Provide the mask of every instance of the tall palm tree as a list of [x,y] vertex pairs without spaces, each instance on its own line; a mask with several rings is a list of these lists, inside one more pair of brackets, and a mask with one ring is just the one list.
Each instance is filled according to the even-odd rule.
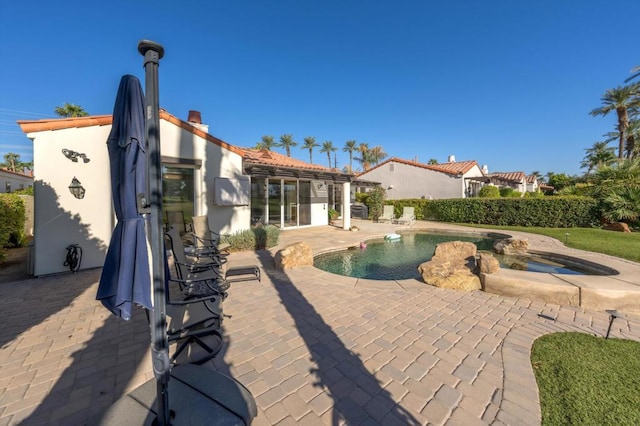
[[359,157],[353,158],[360,163],[364,172],[369,169],[371,164],[370,151],[367,143],[360,143],[357,148],[357,152],[359,153]]
[[259,149],[264,150],[271,151],[273,147],[277,147],[279,145],[278,144],[274,142],[274,137],[269,135],[264,135],[266,136],[262,136],[261,141],[256,144],[255,149]]
[[369,151],[371,161],[373,164],[377,164],[382,160],[388,156],[388,154],[384,152],[383,147],[381,146],[374,146],[376,147],[370,149],[370,153]]
[[290,148],[298,145],[298,143],[293,139],[293,135],[291,134],[285,134],[280,137],[279,145],[277,146],[284,148],[288,157],[291,157]]
[[310,150],[309,151],[310,161],[308,162],[313,163],[312,159],[312,155],[313,149],[320,146],[316,141],[315,137],[310,136],[304,138],[304,144],[302,145],[302,149]]
[[640,83],[636,83],[628,86],[619,86],[613,89],[607,90],[601,99],[604,105],[589,112],[593,116],[601,115],[605,116],[614,111],[616,112],[618,121],[617,129],[619,133],[619,137],[618,158],[622,160],[625,148],[626,132],[629,125],[629,110],[640,107],[640,99],[638,96],[640,89]]
[[54,111],[58,116],[63,117],[84,117],[90,114],[84,110],[81,106],[69,103],[65,103],[61,106],[56,107]]
[[336,151],[338,149],[333,146],[333,145],[332,141],[324,141],[320,150],[321,153],[326,153],[328,158],[329,169],[330,167],[331,169],[331,153]]
[[352,173],[353,169],[352,166],[353,156],[353,152],[356,151],[356,141],[354,140],[350,140],[346,141],[344,146],[342,150],[344,152],[348,152],[349,154],[349,173]]
[[581,164],[581,168],[587,168],[587,175],[593,170],[597,170],[598,168],[612,164],[616,160],[615,152],[615,148],[608,146],[608,141],[604,141],[600,142],[595,142],[591,148],[585,148],[586,154]]
[[8,170],[12,172],[16,172],[20,166],[21,163],[19,154],[13,153],[9,152],[11,153],[4,154],[4,162],[3,166]]
[[636,78],[640,77],[640,66],[635,66],[631,71],[632,75],[624,81],[627,82],[628,82]]

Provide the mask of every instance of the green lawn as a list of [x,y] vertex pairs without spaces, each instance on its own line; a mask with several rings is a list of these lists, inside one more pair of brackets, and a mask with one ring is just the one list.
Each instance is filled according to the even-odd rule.
[[532,346],[531,361],[541,395],[542,425],[640,425],[640,342],[618,339],[606,339],[581,333],[555,333],[538,338]]
[[470,224],[460,224],[460,225],[499,230],[511,230],[544,235],[552,237],[566,243],[568,247],[606,254],[638,262],[640,262],[640,233],[636,232],[630,233],[624,233],[591,228],[550,228],[528,227],[498,226]]

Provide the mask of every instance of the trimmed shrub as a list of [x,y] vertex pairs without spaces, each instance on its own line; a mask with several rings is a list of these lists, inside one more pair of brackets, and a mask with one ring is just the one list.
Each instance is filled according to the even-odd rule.
[[596,200],[586,197],[545,197],[543,198],[500,198],[496,199],[476,198],[437,200],[430,201],[428,210],[434,219],[448,222],[469,223],[508,226],[528,226],[561,228],[570,227],[589,227],[599,223],[598,205]]
[[24,234],[25,208],[23,200],[17,195],[13,194],[0,194],[0,223],[0,261],[5,257],[5,248],[14,247],[18,247],[24,245],[25,239]]
[[496,198],[500,197],[500,190],[498,187],[491,185],[485,185],[479,190],[478,195],[478,197],[483,198]]
[[272,225],[265,226],[257,226],[228,235],[224,235],[221,239],[221,242],[230,244],[230,251],[241,251],[260,250],[273,247],[277,245],[279,240],[280,230],[279,228]]
[[365,203],[368,207],[369,219],[376,220],[382,215],[383,209],[386,193],[385,189],[380,186],[376,186],[372,191],[368,192],[368,196]]
[[520,192],[510,187],[503,187],[499,189],[499,193],[501,197],[509,198],[510,197],[514,198],[517,197],[521,197],[522,195]]

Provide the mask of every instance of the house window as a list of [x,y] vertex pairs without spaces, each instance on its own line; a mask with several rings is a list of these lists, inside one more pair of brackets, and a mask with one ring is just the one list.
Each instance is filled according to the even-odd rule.
[[184,223],[189,223],[194,213],[194,176],[195,170],[193,167],[177,165],[168,165],[164,164],[162,170],[163,198],[163,210],[166,212],[183,212]]

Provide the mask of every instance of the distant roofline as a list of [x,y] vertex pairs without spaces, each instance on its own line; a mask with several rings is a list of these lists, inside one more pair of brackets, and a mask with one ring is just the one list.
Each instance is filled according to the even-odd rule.
[[[482,170],[476,160],[457,161],[455,162],[432,165],[421,163],[415,161],[407,160],[396,157],[392,157],[357,175],[358,177],[391,162],[396,162],[412,166],[430,170],[456,176],[461,175],[472,169],[474,165],[479,167]],[[463,170],[465,171],[457,172],[445,169],[448,164],[463,164],[467,163],[468,167]]]

